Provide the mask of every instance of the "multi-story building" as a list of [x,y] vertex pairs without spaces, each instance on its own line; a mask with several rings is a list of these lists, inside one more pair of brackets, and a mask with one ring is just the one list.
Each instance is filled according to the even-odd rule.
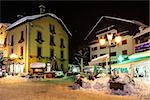
[[135,52],[136,53],[145,51],[150,50],[150,26],[144,29],[140,29],[140,32],[136,34],[133,38],[134,38],[134,44],[135,50],[134,48]]
[[8,26],[11,24],[8,23],[0,23],[0,52],[2,52],[4,57],[7,57],[7,48],[5,48],[6,44],[5,40],[7,35],[7,31],[6,31]]
[[[125,56],[123,57],[128,57],[126,56],[130,55],[134,53],[133,41],[132,43],[133,39],[131,38],[134,36],[126,35],[125,36],[121,36],[122,38],[121,44],[120,42],[118,45],[115,45],[115,44],[111,46],[111,54],[110,52],[111,58],[111,62],[114,63],[118,61],[118,57],[121,55]],[[106,42],[106,45],[102,46],[100,45],[99,40],[97,40],[92,42],[91,42],[89,46],[90,48],[90,59],[93,59],[104,55],[109,54],[109,52],[108,47]],[[111,32],[111,33],[115,33],[113,32],[117,33],[117,30],[113,29],[112,30],[104,32],[96,36],[99,38],[101,35],[105,35]],[[100,64],[105,63],[105,61],[100,61],[99,65],[102,65]],[[113,40],[112,43],[114,43]]]
[[10,70],[11,72],[15,71],[15,73],[28,73],[29,70],[30,72],[30,65],[37,62],[46,63],[50,62],[51,64],[52,59],[56,59],[55,65],[58,65],[56,66],[52,66],[55,67],[54,70],[62,70],[66,71],[69,59],[69,52],[68,48],[69,44],[68,42],[69,36],[71,36],[72,35],[65,25],[62,20],[55,15],[50,13],[45,13],[47,14],[43,14],[28,16],[24,17],[11,24],[7,29],[8,33],[7,38],[7,43],[6,47],[8,48],[8,57],[10,57],[13,61],[10,65]]

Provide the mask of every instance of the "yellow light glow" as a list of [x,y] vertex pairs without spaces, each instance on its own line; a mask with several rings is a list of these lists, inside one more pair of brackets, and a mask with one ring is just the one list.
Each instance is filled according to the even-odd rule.
[[19,57],[14,53],[10,55],[11,60],[12,59],[15,59]]
[[122,39],[121,40],[121,36],[116,36],[115,38],[115,42],[118,43],[120,43]]
[[105,39],[100,39],[99,41],[100,45],[104,45],[106,41]]
[[3,44],[4,42],[2,37],[0,37],[0,44]]
[[108,41],[111,41],[113,37],[113,34],[107,34],[107,37]]

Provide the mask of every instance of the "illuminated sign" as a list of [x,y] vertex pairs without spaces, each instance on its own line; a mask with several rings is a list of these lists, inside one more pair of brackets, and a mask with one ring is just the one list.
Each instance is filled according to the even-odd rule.
[[135,51],[138,52],[144,50],[149,50],[150,48],[150,42],[146,43],[145,43],[135,47]]

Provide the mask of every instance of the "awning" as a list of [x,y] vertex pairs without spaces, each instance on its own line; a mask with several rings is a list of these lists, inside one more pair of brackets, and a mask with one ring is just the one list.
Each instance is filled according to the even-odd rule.
[[109,55],[107,54],[102,56],[101,56],[91,60],[91,62],[89,62],[89,65],[100,63],[101,63],[103,59],[109,58]]

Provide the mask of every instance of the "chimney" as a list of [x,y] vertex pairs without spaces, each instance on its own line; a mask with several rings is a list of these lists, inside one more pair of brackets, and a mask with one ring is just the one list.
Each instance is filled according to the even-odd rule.
[[40,15],[41,14],[45,13],[45,8],[47,8],[43,5],[40,5],[39,7],[40,11]]

